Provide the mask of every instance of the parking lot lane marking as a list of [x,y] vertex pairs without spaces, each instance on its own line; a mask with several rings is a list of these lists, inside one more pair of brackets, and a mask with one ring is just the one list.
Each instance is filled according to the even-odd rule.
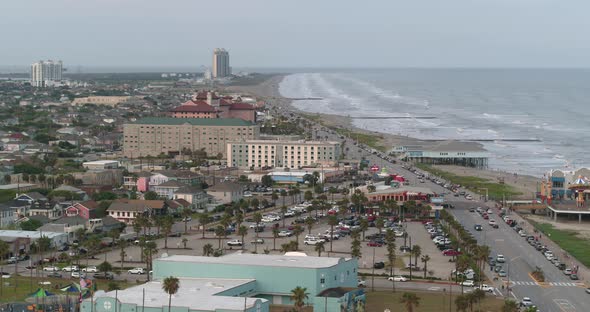
[[440,290],[440,287],[431,287],[427,289],[430,291],[436,291]]

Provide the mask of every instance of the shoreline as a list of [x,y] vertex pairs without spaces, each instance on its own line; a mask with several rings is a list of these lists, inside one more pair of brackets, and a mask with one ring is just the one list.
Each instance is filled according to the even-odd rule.
[[[250,94],[265,100],[270,111],[274,113],[293,114],[299,115],[313,120],[316,119],[321,120],[321,124],[328,127],[339,128],[343,130],[372,136],[378,139],[379,145],[384,146],[392,146],[401,144],[416,145],[426,142],[426,141],[407,136],[371,131],[354,126],[350,117],[338,115],[315,113],[303,111],[294,106],[292,100],[283,97],[279,91],[279,85],[282,79],[289,74],[278,74],[258,84],[247,86],[227,86],[225,89],[232,92],[240,92]],[[503,178],[505,184],[512,186],[516,191],[523,193],[517,197],[531,199],[533,195],[537,190],[537,185],[540,179],[533,176],[496,170],[492,168],[480,169],[475,168],[450,165],[435,165],[434,168],[458,175],[463,176],[473,176],[485,179],[497,183]],[[468,142],[472,144],[481,145],[475,142]]]

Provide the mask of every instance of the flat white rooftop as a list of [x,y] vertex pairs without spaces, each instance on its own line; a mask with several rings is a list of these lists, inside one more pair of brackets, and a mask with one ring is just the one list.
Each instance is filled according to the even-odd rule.
[[0,230],[0,237],[5,237],[24,238],[28,237],[29,238],[37,238],[37,239],[43,236],[50,238],[66,235],[65,233],[51,232],[30,231],[16,230]]
[[118,161],[112,160],[96,160],[98,161],[93,161],[83,162],[83,165],[102,165],[109,164],[118,163]]
[[174,255],[164,258],[159,258],[154,261],[186,262],[219,264],[238,265],[277,267],[310,268],[325,268],[332,267],[345,260],[344,258],[328,257],[298,256],[272,255],[239,253],[234,253],[219,257],[209,257],[182,255]]
[[[257,301],[265,302],[265,299],[224,296],[217,296],[217,294],[256,280],[251,279],[221,279],[179,278],[179,286],[178,293],[172,296],[171,303],[173,307],[188,307],[193,309],[197,306],[199,311],[234,310],[242,310],[246,301],[246,308],[253,308]],[[142,305],[159,308],[168,306],[168,294],[162,290],[162,280],[157,280],[123,290],[119,290],[116,295],[118,300],[123,303]],[[94,296],[95,300],[102,297],[106,297],[115,298],[115,291],[107,292],[101,291],[97,291]],[[143,292],[145,288],[145,303],[143,300]],[[85,299],[87,302],[91,299]]]

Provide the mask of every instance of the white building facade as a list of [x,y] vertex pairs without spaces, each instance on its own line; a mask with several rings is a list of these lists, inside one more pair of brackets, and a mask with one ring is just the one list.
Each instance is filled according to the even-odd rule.
[[63,65],[62,61],[46,60],[48,61],[41,61],[31,64],[31,84],[36,87],[44,87],[48,85],[52,82],[61,81],[63,72]]

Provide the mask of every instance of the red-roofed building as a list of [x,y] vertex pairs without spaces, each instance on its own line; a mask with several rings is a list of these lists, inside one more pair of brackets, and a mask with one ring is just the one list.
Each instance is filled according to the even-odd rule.
[[215,108],[204,101],[198,100],[190,100],[175,108],[171,111],[172,117],[177,118],[218,118],[218,114]]
[[78,216],[88,220],[96,217],[95,210],[99,205],[94,201],[85,201],[83,202],[76,203],[70,206],[65,209],[66,215],[69,217]]
[[170,111],[173,118],[236,118],[254,122],[256,122],[256,111],[254,106],[249,104],[240,102],[234,103],[231,98],[228,96],[221,98],[213,92],[199,91],[193,98],[193,100],[188,101]]

